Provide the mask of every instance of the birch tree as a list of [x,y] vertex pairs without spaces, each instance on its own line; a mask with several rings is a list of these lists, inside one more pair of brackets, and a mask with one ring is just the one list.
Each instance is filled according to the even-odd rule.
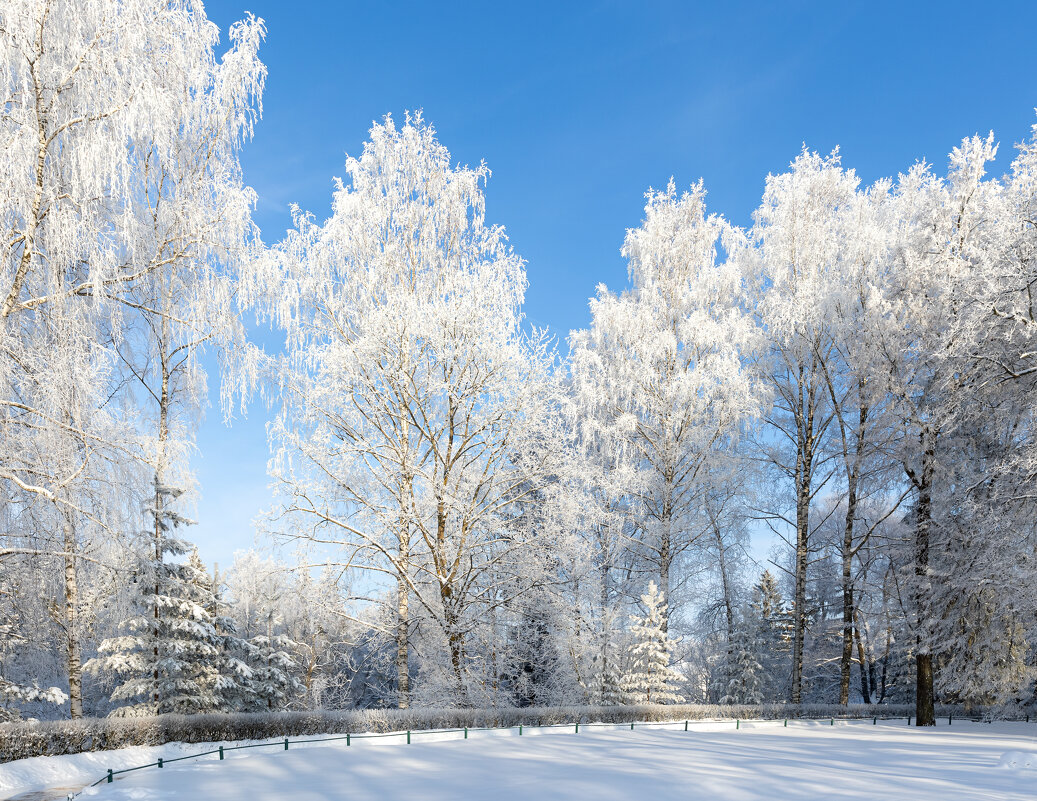
[[[127,304],[141,308],[132,290],[183,257],[168,240],[160,247],[144,232],[161,225],[183,246],[191,246],[201,228],[182,225],[189,219],[196,223],[213,207],[183,202],[175,219],[149,201],[158,176],[191,175],[197,201],[214,172],[194,170],[176,159],[202,146],[198,108],[220,109],[233,139],[251,119],[240,99],[257,89],[255,70],[246,66],[262,33],[261,23],[251,18],[231,29],[232,48],[218,69],[213,52],[219,33],[194,3],[150,0],[110,0],[85,4],[52,0],[16,0],[0,9],[0,135],[6,155],[0,168],[0,282],[0,394],[2,398],[0,480],[13,504],[53,503],[62,535],[37,551],[40,558],[55,557],[63,561],[66,627],[70,634],[68,662],[72,715],[81,715],[79,627],[75,619],[85,530],[100,530],[109,536],[126,527],[129,498],[92,505],[87,487],[103,482],[139,499],[141,493],[126,468],[141,454],[133,415],[118,397],[122,382],[115,356],[125,339]],[[206,223],[218,227],[227,221],[209,218]]]
[[745,365],[759,335],[750,316],[740,309],[741,278],[736,265],[716,258],[721,240],[730,247],[737,233],[720,217],[706,214],[702,183],[679,197],[672,182],[664,192],[648,192],[643,226],[628,232],[622,253],[628,258],[631,289],[618,296],[601,286],[591,303],[592,327],[572,334],[574,385],[586,399],[585,407],[610,434],[611,447],[622,448],[638,473],[629,491],[637,500],[638,533],[631,541],[666,596],[672,597],[674,566],[696,540],[700,531],[696,513],[702,492],[727,460],[725,453],[743,425],[759,411],[762,392]]
[[822,366],[831,359],[832,336],[823,308],[828,288],[840,277],[831,273],[838,261],[844,237],[837,223],[839,209],[852,203],[858,182],[852,171],[843,171],[836,153],[826,159],[805,149],[784,175],[768,176],[762,204],[755,213],[750,247],[737,252],[735,258],[747,262],[746,271],[759,277],[758,290],[763,293],[758,309],[761,324],[767,331],[769,352],[761,366],[767,374],[774,399],[761,449],[763,460],[788,482],[791,499],[788,510],[767,512],[775,531],[785,537],[785,527],[793,532],[787,539],[795,554],[793,575],[795,589],[793,600],[794,630],[790,701],[801,702],[805,634],[807,621],[807,571],[811,555],[810,531],[821,522],[811,517],[814,501],[833,476],[827,444],[833,412]]
[[916,711],[918,726],[935,725],[933,637],[939,612],[933,605],[931,558],[941,542],[933,526],[943,512],[938,502],[948,488],[944,470],[955,425],[955,413],[967,395],[965,378],[952,354],[962,333],[960,305],[964,280],[990,251],[985,240],[989,228],[984,222],[994,185],[983,181],[986,164],[997,152],[992,136],[968,139],[952,152],[950,169],[946,181],[934,176],[929,166],[921,163],[899,178],[894,194],[892,216],[900,225],[890,233],[900,240],[889,274],[888,305],[885,310],[886,325],[881,331],[890,395],[900,432],[900,460],[912,493],[913,544],[910,559],[911,626],[915,637]]
[[[340,564],[390,578],[395,599],[398,705],[409,705],[409,645],[416,601],[419,616],[432,622],[443,642],[454,703],[467,703],[466,638],[485,613],[524,591],[539,573],[529,568],[535,532],[522,525],[519,505],[545,485],[555,463],[550,365],[551,357],[543,337],[526,338],[521,331],[521,305],[526,282],[522,261],[506,246],[502,227],[486,225],[481,183],[488,177],[487,167],[455,167],[419,113],[398,127],[390,117],[375,126],[361,156],[346,163],[349,183],[338,184],[331,218],[322,226],[297,213],[295,230],[278,247],[266,273],[271,317],[287,332],[287,355],[275,368],[285,396],[281,412],[272,429],[273,473],[287,497],[285,509],[295,521],[291,535],[315,544],[338,546]],[[509,591],[495,593],[503,571]]]

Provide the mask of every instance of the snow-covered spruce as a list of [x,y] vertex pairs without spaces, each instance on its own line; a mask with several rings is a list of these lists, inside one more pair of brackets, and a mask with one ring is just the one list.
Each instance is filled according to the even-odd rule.
[[682,678],[670,665],[673,643],[666,631],[666,605],[664,597],[654,582],[649,582],[648,591],[640,597],[644,608],[643,616],[633,618],[631,625],[630,667],[622,681],[622,688],[626,702],[634,705],[680,703],[683,699],[675,689]]

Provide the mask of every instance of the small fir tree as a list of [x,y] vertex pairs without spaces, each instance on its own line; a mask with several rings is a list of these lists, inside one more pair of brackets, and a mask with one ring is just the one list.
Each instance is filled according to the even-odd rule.
[[219,654],[216,660],[218,674],[216,679],[215,690],[220,699],[220,708],[227,711],[247,711],[253,707],[256,693],[253,688],[253,671],[248,662],[254,658],[254,647],[246,640],[238,636],[237,625],[231,615],[230,605],[224,600],[219,572],[215,568],[212,577],[212,606],[210,610],[218,640]]
[[740,619],[735,628],[728,650],[726,668],[726,685],[724,694],[718,701],[722,704],[760,704],[763,700],[761,677],[763,670],[759,657],[760,639],[760,621],[752,607],[742,609]]
[[600,691],[601,705],[606,706],[615,706],[624,704],[625,696],[623,690],[623,683],[621,674],[614,662],[599,672]]
[[269,634],[256,636],[249,640],[250,651],[249,662],[251,677],[248,684],[251,695],[250,711],[272,711],[286,708],[293,698],[299,695],[304,689],[304,684],[296,677],[297,664],[290,652],[299,646],[286,636]]
[[[218,689],[222,642],[211,611],[215,606],[212,581],[192,545],[174,534],[179,527],[190,522],[170,506],[182,491],[156,483],[155,508],[150,511],[155,522],[146,554],[139,559],[135,575],[139,613],[120,624],[124,634],[101,642],[98,655],[83,667],[92,673],[110,672],[122,680],[112,693],[111,700],[120,705],[113,714],[121,716],[138,716],[171,713],[187,714],[219,710],[224,706]],[[185,562],[168,561],[168,557],[176,557],[190,555]]]
[[645,608],[644,617],[631,616],[630,670],[623,679],[623,690],[628,703],[680,703],[683,699],[675,690],[675,686],[681,679],[680,675],[670,667],[670,658],[674,645],[665,629],[666,605],[662,594],[654,582],[650,582],[647,594],[640,596]]
[[758,659],[761,665],[761,691],[765,700],[775,700],[787,696],[789,679],[789,660],[792,648],[793,628],[792,615],[783,598],[776,579],[769,570],[765,570],[753,588],[749,612],[758,621]]

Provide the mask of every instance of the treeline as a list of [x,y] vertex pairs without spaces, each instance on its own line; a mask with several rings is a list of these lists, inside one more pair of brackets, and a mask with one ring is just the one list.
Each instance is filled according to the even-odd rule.
[[[562,342],[524,323],[525,264],[485,213],[486,167],[457,167],[421,113],[375,123],[322,225],[300,211],[283,242],[263,246],[237,158],[257,119],[265,69],[257,56],[264,23],[251,17],[232,27],[230,50],[216,57],[217,30],[192,3],[124,0],[93,4],[15,0],[0,10],[2,281],[0,315],[0,692],[5,714],[132,715],[322,708],[559,706],[661,703],[915,703],[918,725],[932,725],[936,700],[973,707],[1034,704],[1036,618],[1033,413],[1037,355],[1032,287],[1037,277],[1037,136],[1022,147],[1001,179],[985,175],[998,150],[993,137],[970,137],[951,153],[946,175],[923,163],[867,187],[833,155],[802,151],[783,174],[767,176],[762,202],[745,230],[706,210],[704,186],[648,192],[643,223],[625,235],[630,284],[617,293],[599,285],[588,325]],[[194,484],[189,461],[208,392],[202,354],[217,363],[225,415],[260,392],[271,403],[272,542],[283,546],[277,558],[244,553],[224,576],[204,566],[187,537]],[[246,339],[246,314],[284,334],[284,347],[267,354]],[[777,537],[766,572],[751,557],[751,539]]]

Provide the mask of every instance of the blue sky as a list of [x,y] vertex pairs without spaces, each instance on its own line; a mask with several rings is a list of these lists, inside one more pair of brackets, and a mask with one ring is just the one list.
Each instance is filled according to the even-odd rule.
[[[343,175],[346,154],[358,154],[373,120],[421,107],[458,163],[486,161],[493,173],[487,189],[488,218],[507,227],[512,245],[528,262],[527,318],[564,337],[588,322],[587,300],[600,282],[619,289],[627,279],[620,251],[625,229],[639,225],[646,188],[664,186],[672,174],[680,189],[703,177],[710,207],[739,224],[748,224],[768,173],[782,171],[804,143],[824,153],[839,145],[845,165],[854,167],[865,182],[896,173],[922,157],[942,168],[949,150],[964,136],[994,130],[1002,144],[999,168],[1011,161],[1013,144],[1029,137],[1037,96],[1037,3],[877,2],[715,2],[425,3],[208,0],[205,11],[224,31],[247,10],[266,20],[269,35],[261,54],[269,69],[263,117],[243,158],[246,179],[260,195],[255,217],[268,244],[283,237],[293,202],[322,219],[329,213],[333,177]],[[257,404],[229,429],[213,407],[199,434],[195,465],[202,491],[192,536],[206,560],[229,566],[234,550],[253,544],[253,520],[268,502],[266,408]]]

